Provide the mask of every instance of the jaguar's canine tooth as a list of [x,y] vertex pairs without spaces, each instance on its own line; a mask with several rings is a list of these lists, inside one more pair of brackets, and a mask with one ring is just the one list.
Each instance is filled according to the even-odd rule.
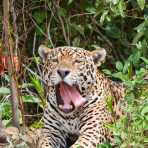
[[59,105],[59,108],[62,109],[72,109],[73,108],[72,105],[70,105],[67,107],[66,107],[63,105]]

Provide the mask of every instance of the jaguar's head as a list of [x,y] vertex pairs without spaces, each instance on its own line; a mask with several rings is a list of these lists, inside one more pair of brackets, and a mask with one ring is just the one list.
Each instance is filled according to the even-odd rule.
[[103,61],[104,61],[106,54],[106,53],[105,49],[100,48],[99,50],[92,51],[88,51],[81,48],[63,46],[65,47],[59,47],[52,49],[48,48],[43,45],[42,44],[39,48],[39,54],[41,57],[43,61],[43,78],[46,83],[48,86],[52,86],[55,88],[56,94],[56,102],[58,107],[64,112],[70,112],[78,108],[84,104],[88,100],[82,95],[84,95],[86,91],[92,87],[96,82],[96,74],[97,66],[100,66]]

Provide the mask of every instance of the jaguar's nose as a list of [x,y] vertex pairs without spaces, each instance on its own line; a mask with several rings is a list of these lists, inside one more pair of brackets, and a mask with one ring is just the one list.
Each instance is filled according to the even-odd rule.
[[57,70],[57,72],[60,76],[62,79],[66,77],[70,72],[69,70]]

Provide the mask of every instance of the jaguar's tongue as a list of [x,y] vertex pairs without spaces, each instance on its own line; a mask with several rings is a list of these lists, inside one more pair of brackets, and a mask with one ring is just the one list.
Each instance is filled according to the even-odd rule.
[[70,86],[63,82],[61,82],[59,87],[60,87],[59,89],[61,98],[62,98],[64,104],[59,106],[61,107],[60,108],[63,110],[67,110],[67,111],[72,109],[73,108],[71,104],[72,102],[74,106],[75,107],[77,108],[83,105],[86,101],[86,99],[82,97],[78,90],[74,87],[72,86]]

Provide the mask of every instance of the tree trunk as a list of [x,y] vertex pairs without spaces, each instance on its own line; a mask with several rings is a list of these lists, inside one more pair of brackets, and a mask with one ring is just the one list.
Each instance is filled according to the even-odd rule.
[[13,42],[11,35],[10,22],[9,23],[10,11],[10,4],[9,0],[3,0],[3,22],[4,36],[4,40],[3,38],[4,42],[5,50],[9,51],[7,52],[9,56],[8,67],[8,71],[10,78],[11,95],[12,112],[13,120],[13,125],[18,128],[19,128],[19,119],[18,102],[19,98],[17,86],[17,81],[16,72],[14,67],[13,50],[14,47],[12,46],[14,45]]

